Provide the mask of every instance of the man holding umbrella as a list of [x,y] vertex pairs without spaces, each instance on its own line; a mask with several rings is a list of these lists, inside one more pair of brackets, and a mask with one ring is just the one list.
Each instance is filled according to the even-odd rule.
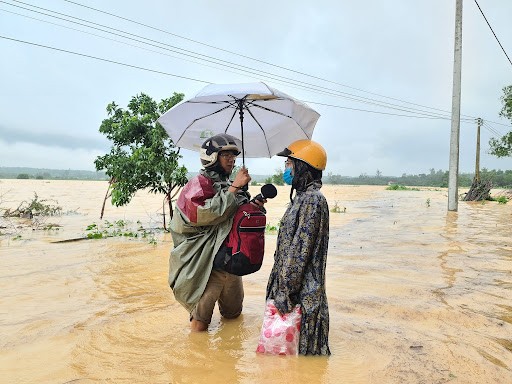
[[[231,228],[234,215],[238,207],[250,200],[250,195],[242,188],[250,183],[251,178],[246,168],[242,167],[231,182],[229,178],[235,165],[236,157],[241,153],[235,137],[225,134],[218,134],[204,141],[200,150],[200,157],[203,169],[185,185],[178,199],[170,226],[174,247],[170,254],[169,283],[177,301],[190,311],[191,331],[206,331],[210,322],[216,301],[223,318],[237,318],[241,313],[244,294],[241,277],[213,268],[213,262]],[[261,201],[255,199],[254,204],[263,205]]]

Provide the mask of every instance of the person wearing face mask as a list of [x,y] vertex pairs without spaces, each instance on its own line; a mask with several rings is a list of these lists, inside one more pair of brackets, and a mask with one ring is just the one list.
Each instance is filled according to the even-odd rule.
[[291,186],[290,203],[281,221],[279,229],[273,267],[267,284],[266,299],[273,299],[275,306],[282,315],[292,312],[296,304],[300,304],[302,315],[298,350],[301,355],[331,355],[328,343],[329,325],[329,315],[325,284],[326,263],[329,238],[329,211],[327,202],[320,190],[322,186],[322,171],[325,170],[327,158],[324,148],[319,144],[311,140],[300,140],[291,144],[277,155],[287,158],[282,179]]
[[[236,138],[226,134],[218,134],[206,140],[201,146],[200,157],[203,169],[184,186],[176,203],[170,228],[174,246],[171,252],[169,262],[169,284],[177,301],[190,312],[191,331],[206,331],[210,323],[216,302],[223,318],[237,318],[241,313],[244,294],[241,277],[229,273],[223,270],[213,268],[214,260],[231,228],[234,216],[239,206],[249,201],[251,197],[245,187],[251,180],[248,170],[242,167],[231,182],[230,177],[235,165],[236,158],[240,153]],[[258,200],[253,203],[261,206],[265,201]]]

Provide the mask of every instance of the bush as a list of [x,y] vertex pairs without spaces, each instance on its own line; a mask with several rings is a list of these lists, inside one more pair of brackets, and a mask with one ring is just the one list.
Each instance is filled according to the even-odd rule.
[[498,197],[494,200],[500,204],[506,204],[508,202],[508,198],[505,196],[500,196]]
[[385,189],[390,190],[402,190],[415,191],[419,191],[419,189],[417,188],[411,188],[398,184],[393,184],[391,185],[390,185]]
[[407,190],[407,187],[404,186],[399,184],[391,184],[385,189],[390,190]]

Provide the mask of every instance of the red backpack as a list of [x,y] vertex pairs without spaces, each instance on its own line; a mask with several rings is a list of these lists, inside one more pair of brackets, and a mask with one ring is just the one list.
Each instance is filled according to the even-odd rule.
[[[214,259],[214,268],[224,270],[232,274],[241,276],[253,273],[260,269],[263,261],[265,244],[264,234],[266,227],[266,220],[265,209],[249,202],[240,206],[236,212],[230,232]],[[277,189],[271,184],[265,184],[261,189],[261,193],[256,196],[252,201],[273,198],[277,195]]]
[[241,276],[253,273],[260,269],[263,261],[265,244],[264,234],[266,226],[266,215],[259,207],[249,203],[245,203],[239,207],[234,217],[233,223],[230,232],[223,245],[215,257],[214,267],[222,269],[232,274]]

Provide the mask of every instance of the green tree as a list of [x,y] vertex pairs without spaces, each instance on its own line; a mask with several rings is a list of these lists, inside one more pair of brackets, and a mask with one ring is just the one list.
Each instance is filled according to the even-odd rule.
[[265,183],[270,183],[275,185],[282,186],[284,185],[283,176],[283,170],[282,170],[279,168],[275,170],[276,173],[270,177],[269,177],[265,179]]
[[[512,130],[499,139],[491,138],[489,142],[490,148],[489,153],[499,158],[504,157],[512,156]],[[501,98],[503,103],[503,107],[500,112],[500,116],[507,118],[512,122],[512,86],[508,86],[503,88],[503,94]]]
[[[179,150],[168,136],[164,128],[156,121],[160,115],[181,101],[185,95],[181,93],[174,93],[170,98],[164,99],[158,104],[149,96],[142,93],[131,98],[125,111],[114,102],[110,103],[106,109],[109,117],[103,121],[99,129],[112,143],[110,152],[102,156],[98,156],[94,162],[97,171],[104,170],[110,179],[109,186],[105,200],[110,196],[112,204],[116,206],[122,206],[128,204],[137,191],[146,188],[152,193],[164,193],[172,218],[172,199],[187,181],[187,168],[179,165],[178,161],[181,157]],[[164,228],[166,227],[164,213]]]

